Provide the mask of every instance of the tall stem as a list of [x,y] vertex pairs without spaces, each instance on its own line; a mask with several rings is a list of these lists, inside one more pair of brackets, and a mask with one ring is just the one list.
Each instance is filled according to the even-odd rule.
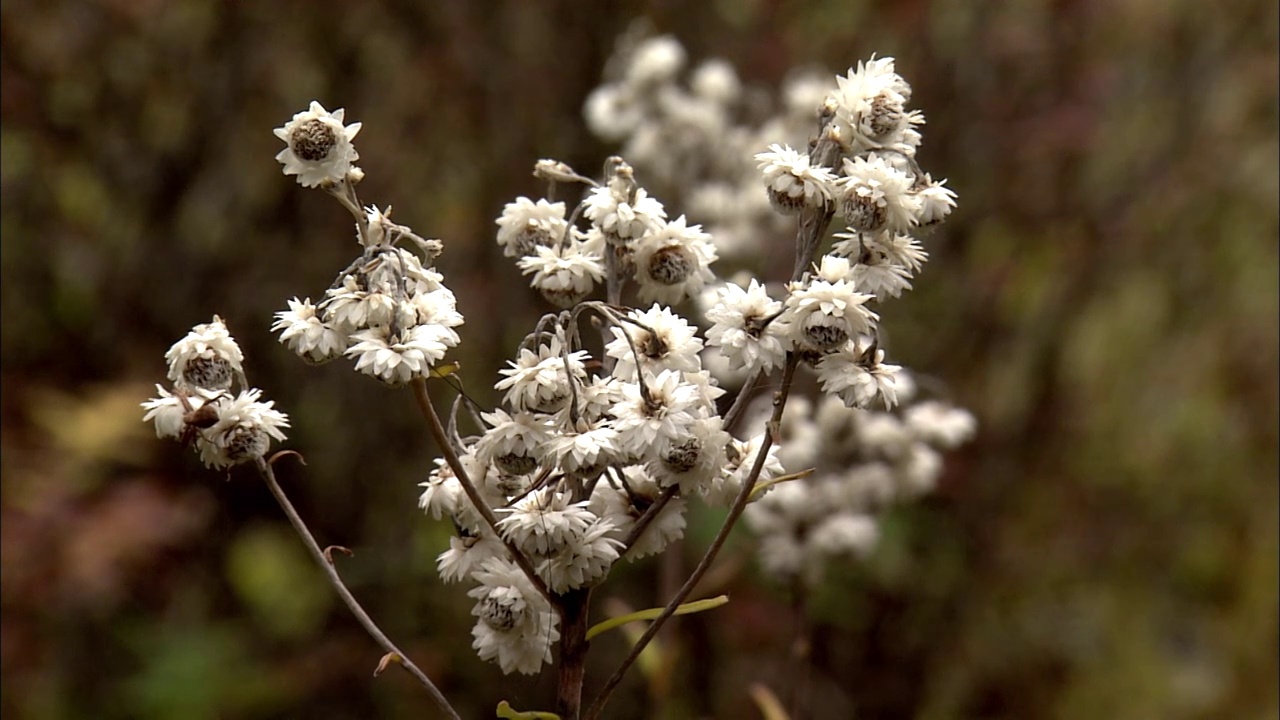
[[804,720],[808,715],[808,699],[811,668],[811,657],[813,636],[811,624],[808,617],[808,593],[803,580],[798,575],[793,578],[792,587],[793,637],[790,652],[790,665],[792,676],[790,687],[791,699],[790,720]]
[[579,720],[585,675],[586,657],[589,643],[586,639],[590,593],[590,588],[571,590],[558,596],[561,616],[556,712],[562,720]]
[[264,481],[314,559],[321,568],[331,584],[357,620],[380,647],[390,655],[426,689],[445,716],[454,720],[461,720],[458,714],[440,691],[421,669],[382,632],[350,592],[302,519],[276,480],[272,467],[266,460],[258,458],[256,466]]
[[688,579],[632,648],[630,652],[607,681],[586,713],[586,720],[596,720],[600,715],[611,694],[626,672],[665,623],[690,594],[707,571],[725,542],[729,533],[744,510],[767,459],[768,452],[775,439],[798,361],[794,354],[789,354],[783,372],[781,386],[773,398],[774,411],[753,466],[718,533]]

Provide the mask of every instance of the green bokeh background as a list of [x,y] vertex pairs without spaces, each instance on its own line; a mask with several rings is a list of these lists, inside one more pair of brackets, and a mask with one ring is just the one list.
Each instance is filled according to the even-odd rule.
[[[354,252],[349,219],[334,202],[281,176],[271,131],[313,98],[361,122],[362,198],[396,206],[396,219],[447,243],[440,264],[465,316],[462,377],[477,398],[494,400],[487,385],[542,307],[493,243],[493,218],[513,196],[540,192],[529,171],[544,156],[590,171],[611,151],[586,133],[579,111],[618,35],[637,17],[679,37],[694,59],[726,57],[748,82],[773,89],[797,65],[840,71],[873,53],[895,56],[928,120],[921,163],[959,192],[960,209],[929,241],[932,260],[910,296],[885,308],[893,359],[942,380],[982,424],[977,441],[951,456],[938,494],[886,517],[885,542],[866,564],[840,571],[810,603],[815,632],[809,700],[819,718],[1277,718],[1278,354],[1277,5],[1259,0],[1217,4],[1186,0],[962,2],[720,0],[702,3],[116,0],[5,0],[0,8],[1,412],[0,706],[6,718],[430,718],[427,698],[402,672],[370,677],[380,654],[332,594],[252,472],[213,473],[142,425],[138,405],[163,377],[162,351],[193,324],[221,313],[245,348],[249,375],[295,420],[289,442],[310,464],[281,466],[282,481],[322,542],[354,549],[339,567],[358,598],[469,717],[489,717],[501,698],[523,708],[549,707],[554,677],[504,677],[470,650],[470,604],[461,588],[440,586],[432,566],[450,530],[421,516],[415,499],[434,452],[409,396],[355,375],[344,362],[306,368],[269,334],[270,315],[294,295],[317,295]],[[616,718],[756,717],[747,688],[763,682],[785,697],[791,680],[789,596],[752,570],[748,539],[739,536],[700,593],[730,592],[729,606],[677,622],[651,663],[625,683],[610,709]],[[635,607],[655,605],[714,530],[716,517],[696,516],[683,559],[619,568],[598,596],[597,616],[613,598]],[[614,632],[594,643],[588,691],[619,661],[626,638]]]

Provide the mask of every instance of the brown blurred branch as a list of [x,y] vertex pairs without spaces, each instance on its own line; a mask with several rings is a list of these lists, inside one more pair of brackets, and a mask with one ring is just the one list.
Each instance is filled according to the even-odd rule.
[[373,621],[347,588],[326,554],[320,547],[276,480],[272,467],[266,460],[259,458],[256,462],[256,466],[263,479],[316,562],[321,568],[338,594],[361,625],[386,653],[379,665],[379,670],[386,666],[388,659],[394,659],[425,687],[432,698],[446,716],[454,720],[462,720],[441,692],[422,670],[408,658],[406,654],[397,647]]

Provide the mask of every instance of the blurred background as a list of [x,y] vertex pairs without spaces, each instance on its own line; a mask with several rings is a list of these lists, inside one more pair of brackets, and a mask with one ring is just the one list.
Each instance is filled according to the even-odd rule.
[[[359,122],[363,199],[396,207],[395,219],[447,244],[439,263],[467,319],[459,358],[469,391],[491,404],[491,379],[543,306],[493,242],[495,216],[514,196],[542,192],[529,173],[536,158],[557,157],[592,175],[612,149],[588,135],[580,111],[619,35],[638,17],[685,43],[692,61],[723,56],[749,84],[773,89],[796,66],[839,72],[874,53],[894,56],[928,122],[920,162],[959,193],[960,208],[927,243],[933,257],[912,293],[884,308],[895,361],[942,379],[981,422],[978,439],[950,456],[941,489],[924,502],[894,511],[874,556],[833,576],[812,603],[815,718],[1277,718],[1278,561],[1277,4],[1258,0],[1218,5],[1188,0],[957,2],[843,0],[616,3],[415,1],[5,0],[0,9],[2,328],[0,384],[1,709],[6,718],[429,718],[428,699],[404,672],[370,677],[380,652],[340,605],[252,471],[209,472],[177,444],[157,441],[138,408],[164,377],[163,351],[194,324],[222,314],[246,351],[248,376],[294,418],[289,442],[310,464],[281,463],[281,480],[322,542],[354,549],[338,567],[366,608],[469,717],[490,717],[499,699],[528,710],[550,706],[554,676],[506,677],[470,650],[471,601],[433,571],[450,529],[421,516],[415,500],[435,452],[408,393],[388,390],[339,363],[307,368],[270,334],[271,315],[293,295],[317,297],[355,252],[350,219],[334,201],[281,175],[272,131],[314,98]],[[746,688],[761,681],[784,695],[792,624],[786,591],[759,577],[743,533],[699,593],[730,592],[728,607],[677,621],[644,671],[634,671],[611,704],[612,718],[756,717]],[[653,562],[617,568],[597,600],[659,605],[663,574]],[[620,633],[595,641],[587,691],[611,672],[626,647]],[[695,516],[684,551],[691,564],[717,525],[713,514]]]

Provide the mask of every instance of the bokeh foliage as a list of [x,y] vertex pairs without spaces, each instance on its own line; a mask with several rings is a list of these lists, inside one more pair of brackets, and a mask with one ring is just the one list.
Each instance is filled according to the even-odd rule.
[[[492,242],[494,216],[511,197],[540,192],[528,173],[538,157],[557,157],[590,172],[609,151],[586,134],[579,110],[617,36],[637,16],[683,40],[694,58],[727,57],[749,82],[772,88],[796,65],[841,70],[872,53],[895,56],[928,119],[923,161],[960,193],[960,210],[929,242],[933,258],[912,295],[886,310],[892,358],[931,376],[980,417],[980,438],[952,458],[939,494],[887,517],[884,544],[870,561],[835,577],[807,606],[816,631],[809,701],[829,718],[1263,718],[1277,716],[1278,396],[1277,5],[1257,0],[1223,5],[1182,0],[972,2],[719,0],[708,3],[441,1],[6,0],[0,8],[0,272],[0,354],[3,713],[18,718],[422,717],[426,699],[398,672],[370,679],[378,652],[335,600],[250,472],[223,479],[150,435],[137,406],[163,372],[160,353],[191,325],[221,313],[246,349],[250,377],[295,418],[290,442],[310,463],[282,470],[283,481],[323,542],[355,549],[340,565],[354,592],[469,716],[485,717],[503,697],[522,708],[546,706],[552,678],[504,678],[470,651],[470,602],[432,570],[449,528],[422,519],[414,504],[433,452],[408,397],[353,374],[344,363],[306,369],[268,334],[269,318],[291,295],[318,295],[354,251],[348,219],[332,201],[279,175],[272,129],[313,98],[362,122],[363,197],[396,206],[396,219],[447,243],[440,264],[465,316],[462,376],[477,399],[493,401],[489,379],[542,308]],[[787,589],[765,585],[750,567],[750,544],[741,536],[703,590],[732,593],[728,607],[681,620],[612,706],[615,717],[737,717],[750,712],[746,686],[763,681],[785,696],[791,626]],[[607,593],[634,607],[653,605],[681,570],[671,562],[616,570]],[[598,639],[588,683],[610,671],[624,649],[620,633]],[[686,556],[703,546],[715,517],[694,524]]]

